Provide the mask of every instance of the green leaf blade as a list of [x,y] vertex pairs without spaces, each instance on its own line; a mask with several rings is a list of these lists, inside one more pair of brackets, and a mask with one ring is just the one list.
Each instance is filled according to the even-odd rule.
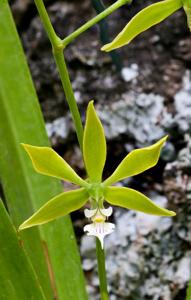
[[104,185],[107,186],[117,182],[128,177],[137,175],[138,174],[151,168],[156,165],[159,159],[160,153],[161,150],[165,142],[166,142],[167,136],[166,136],[154,144],[148,147],[143,148],[134,150],[127,155],[122,161],[111,176],[107,179],[104,181]]
[[143,32],[155,25],[161,22],[165,19],[183,6],[182,1],[180,0],[164,0],[166,1],[161,1],[153,4],[140,11],[139,13],[135,15],[125,27],[116,37],[112,42],[103,46],[101,50],[108,52],[121,47],[128,44],[129,43],[138,35]]
[[21,246],[15,230],[11,223],[10,219],[7,213],[0,198],[0,200],[0,260],[0,296],[1,300],[26,300],[30,299],[41,300],[46,300],[41,287],[40,287],[38,279],[26,254]]
[[129,188],[121,187],[107,187],[105,191],[105,195],[104,195],[107,202],[113,205],[116,205],[121,207],[138,211],[149,214],[160,216],[167,216],[171,217],[176,215],[174,211],[170,211],[157,205],[153,202],[147,197],[141,193],[135,190]]
[[93,101],[91,101],[88,106],[87,111],[86,123],[84,132],[83,147],[83,151],[85,164],[88,175],[90,179],[90,181],[95,182],[101,182],[102,178],[102,174],[105,163],[106,157],[106,144],[104,132],[103,127],[98,117],[94,108]]
[[60,194],[51,199],[28,219],[23,223],[20,225],[19,230],[22,230],[31,227],[47,223],[60,217],[62,217],[74,211],[79,209],[83,206],[84,206],[88,199],[88,194],[85,189],[82,188],[82,189],[66,192]]
[[87,185],[85,181],[80,178],[64,159],[55,152],[52,148],[48,147],[39,147],[26,144],[22,144],[22,145],[28,154],[31,159],[34,168],[38,173],[71,182],[81,186],[85,186]]

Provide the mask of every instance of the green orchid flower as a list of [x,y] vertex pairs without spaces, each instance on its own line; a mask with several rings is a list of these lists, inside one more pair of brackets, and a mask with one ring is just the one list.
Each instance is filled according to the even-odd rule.
[[59,156],[54,150],[48,147],[40,147],[24,144],[22,145],[30,157],[34,168],[38,173],[54,177],[63,180],[68,181],[80,187],[79,189],[61,193],[49,201],[36,212],[19,227],[19,230],[46,223],[55,219],[61,217],[81,208],[88,202],[90,203],[90,209],[85,209],[85,215],[92,223],[85,226],[84,230],[88,235],[92,235],[98,237],[103,248],[104,237],[114,231],[115,225],[106,221],[112,213],[112,207],[105,208],[105,202],[112,205],[135,210],[150,214],[161,216],[175,216],[174,212],[158,206],[147,197],[141,193],[130,188],[114,186],[112,185],[125,178],[136,175],[154,166],[158,161],[161,149],[167,138],[166,136],[153,145],[148,147],[134,150],[123,159],[111,176],[102,182],[102,175],[106,159],[106,142],[103,127],[97,115],[92,101],[88,106],[83,142],[83,156],[86,169],[88,176],[87,180],[80,178],[64,159]]
[[101,50],[108,52],[126,45],[130,43],[133,39],[143,32],[155,25],[161,22],[181,8],[183,8],[185,12],[187,17],[187,21],[189,29],[191,30],[191,0],[165,0],[150,5],[142,10],[134,16],[119,34],[115,37],[113,41],[103,46]]

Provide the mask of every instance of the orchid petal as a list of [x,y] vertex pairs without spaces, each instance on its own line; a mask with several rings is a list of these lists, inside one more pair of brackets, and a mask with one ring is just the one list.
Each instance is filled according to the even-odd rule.
[[147,197],[141,193],[135,190],[129,188],[121,187],[107,187],[105,191],[105,197],[106,201],[110,204],[119,206],[125,208],[143,212],[149,214],[161,216],[176,216],[175,212],[166,209],[159,206],[152,201]]
[[190,1],[188,1],[184,0],[184,5],[183,7],[186,14],[187,19],[187,23],[190,31],[191,31],[191,5]]
[[97,211],[97,209],[85,209],[84,212],[85,217],[89,219],[95,215]]
[[167,137],[166,135],[165,137],[160,140],[156,143],[148,147],[143,148],[134,150],[127,155],[122,161],[111,176],[107,179],[104,182],[104,186],[108,186],[125,178],[136,175],[156,165],[159,159],[161,149],[166,141]]
[[20,225],[19,230],[21,230],[38,225],[40,225],[64,216],[68,214],[73,211],[77,210],[84,206],[88,199],[88,195],[85,189],[84,188],[76,190],[62,193],[56,196],[50,200],[35,213],[28,219],[23,223]]
[[102,209],[100,209],[101,214],[105,216],[106,217],[107,217],[111,216],[113,212],[113,208],[111,207],[107,207],[109,208],[104,209],[106,208]]
[[128,44],[129,43],[138,35],[153,26],[161,22],[165,19],[183,6],[182,0],[168,0],[164,1],[161,1],[153,4],[145,8],[135,15],[119,34],[116,37],[112,42],[107,44],[103,46],[101,50],[108,52]]

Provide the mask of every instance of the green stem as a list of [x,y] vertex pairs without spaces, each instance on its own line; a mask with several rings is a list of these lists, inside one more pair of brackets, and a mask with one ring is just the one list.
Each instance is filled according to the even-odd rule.
[[51,43],[54,47],[59,45],[61,41],[61,40],[57,35],[52,25],[49,17],[43,2],[43,0],[34,0],[36,6],[40,17],[47,34]]
[[101,244],[98,238],[96,238],[96,249],[98,265],[98,272],[100,284],[100,288],[101,300],[109,300],[109,297],[107,289],[107,280],[106,276],[105,259],[105,255],[104,251],[101,247]]
[[91,27],[99,22],[106,17],[119,8],[127,3],[128,3],[132,0],[119,0],[114,3],[114,4],[110,6],[102,12],[83,25],[79,28],[64,39],[62,40],[62,44],[64,48],[70,43],[77,37],[85,31]]
[[50,20],[43,2],[43,0],[35,0],[36,5],[41,19],[44,27],[52,45],[53,50],[53,54],[58,68],[62,84],[69,107],[74,122],[78,140],[82,152],[83,131],[83,128],[80,115],[76,101],[69,76],[67,67],[65,61],[62,47],[61,40],[56,34]]
[[79,144],[82,152],[83,152],[83,128],[81,119],[77,104],[75,98],[69,75],[64,56],[62,48],[58,51],[53,51],[55,60],[58,68],[62,84],[66,97],[72,117],[74,122],[77,135]]

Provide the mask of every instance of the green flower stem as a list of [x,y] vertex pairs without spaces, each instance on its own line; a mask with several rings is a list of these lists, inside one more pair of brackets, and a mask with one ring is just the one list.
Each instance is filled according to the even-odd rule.
[[34,0],[36,6],[40,17],[47,34],[51,43],[53,47],[55,47],[59,46],[61,41],[55,32],[55,31],[52,25],[49,17],[43,2],[43,0]]
[[40,16],[42,22],[53,48],[53,53],[59,72],[62,84],[69,107],[74,122],[78,140],[81,150],[82,151],[83,132],[83,128],[80,115],[76,101],[69,76],[67,67],[65,61],[62,47],[61,40],[57,35],[55,32],[50,20],[43,2],[43,0],[35,0],[35,3]]
[[81,119],[77,104],[75,98],[70,79],[69,75],[64,56],[63,51],[62,49],[61,49],[57,51],[53,51],[54,56],[59,72],[62,84],[66,97],[72,117],[74,122],[77,135],[79,144],[82,152],[83,152],[83,128]]
[[103,19],[122,6],[126,4],[131,2],[131,0],[119,0],[114,3],[114,4],[110,6],[102,12],[83,25],[79,28],[64,39],[62,40],[62,44],[64,48],[70,43],[77,37],[85,31],[102,20]]
[[97,256],[98,268],[98,272],[100,284],[100,288],[101,300],[109,300],[109,297],[107,289],[107,280],[106,275],[105,260],[105,256],[104,249],[101,248],[101,244],[98,238],[96,238],[96,250]]

